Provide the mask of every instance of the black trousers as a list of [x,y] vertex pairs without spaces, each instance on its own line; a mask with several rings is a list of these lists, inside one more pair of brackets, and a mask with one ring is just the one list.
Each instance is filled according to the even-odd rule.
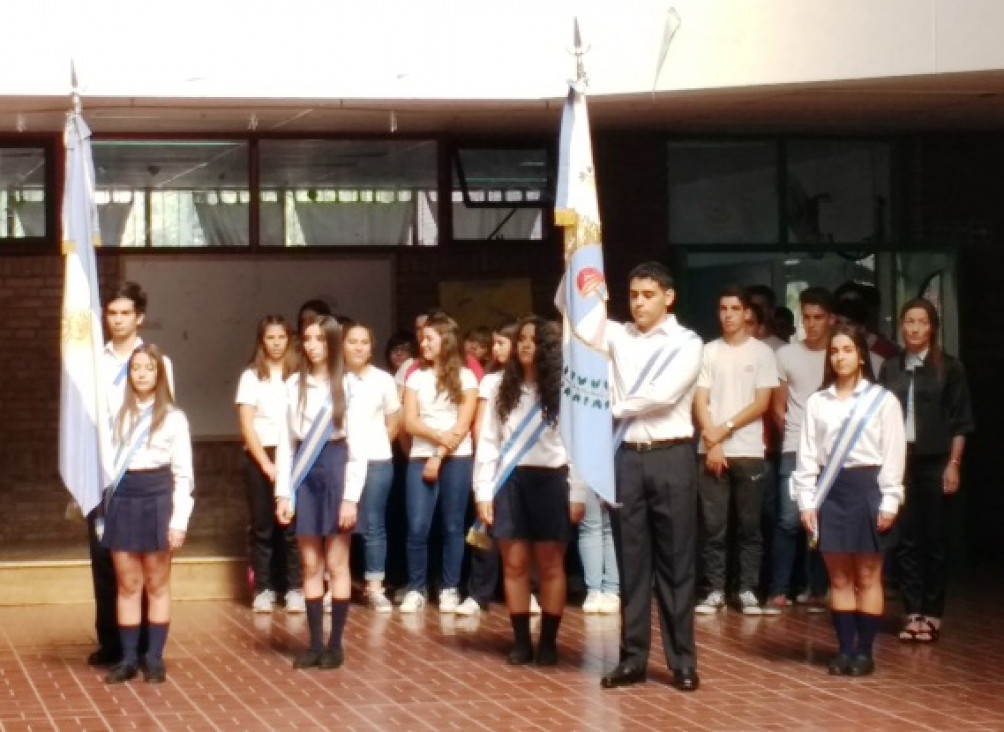
[[[302,575],[293,521],[288,527],[281,527],[275,519],[275,502],[273,486],[254,459],[246,452],[244,471],[246,490],[250,516],[249,535],[250,562],[254,573],[255,593],[265,590],[279,590],[300,589],[302,585]],[[274,461],[274,447],[265,449]]]
[[726,591],[730,507],[734,505],[736,524],[734,535],[738,545],[739,575],[738,590],[756,590],[759,584],[762,550],[762,509],[766,463],[762,458],[728,458],[729,468],[718,478],[705,471],[705,457],[701,455],[697,458],[698,486],[703,532],[702,560],[705,591]]
[[[102,514],[104,508],[100,505],[87,516],[89,546],[96,614],[95,627],[99,649],[105,651],[111,655],[121,655],[122,650],[117,621],[117,582],[111,552],[102,546],[96,532],[96,521]],[[147,599],[144,592],[142,599],[142,620],[138,650],[141,656],[146,653],[148,645]]]
[[697,667],[694,624],[696,558],[696,480],[693,448],[689,443],[640,453],[620,448],[615,456],[618,506],[610,514],[621,585],[621,663],[645,669],[650,649],[652,588],[654,583],[667,666],[674,671]]
[[901,509],[898,521],[899,537],[896,553],[898,562],[900,586],[905,612],[941,618],[944,612],[947,575],[947,557],[952,498],[943,493],[942,475],[948,460],[947,456],[911,456],[907,460],[905,481],[906,485],[906,499]]

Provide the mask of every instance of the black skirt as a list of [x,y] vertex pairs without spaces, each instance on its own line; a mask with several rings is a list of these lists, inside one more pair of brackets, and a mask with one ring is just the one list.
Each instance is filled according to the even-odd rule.
[[157,553],[168,551],[168,530],[173,507],[173,480],[170,466],[147,471],[127,471],[112,496],[107,507],[102,545],[109,550],[136,553]]
[[878,533],[877,521],[881,497],[877,479],[879,467],[841,468],[818,512],[819,536],[819,550],[824,553],[859,554],[878,554],[884,550],[884,537]]
[[552,468],[520,466],[513,471],[496,495],[493,501],[494,519],[491,535],[498,540],[517,540],[537,542],[567,542],[571,534],[569,511],[569,489],[567,468]]
[[295,530],[297,536],[322,537],[338,534],[338,516],[343,496],[347,458],[347,447],[344,440],[326,444],[296,493],[295,512]]

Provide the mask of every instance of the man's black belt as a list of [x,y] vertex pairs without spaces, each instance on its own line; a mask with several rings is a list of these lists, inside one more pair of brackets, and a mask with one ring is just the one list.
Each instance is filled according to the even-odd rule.
[[689,444],[693,441],[690,436],[685,438],[678,438],[662,440],[656,440],[644,442],[633,442],[625,441],[621,443],[623,448],[636,452],[646,452],[685,444]]

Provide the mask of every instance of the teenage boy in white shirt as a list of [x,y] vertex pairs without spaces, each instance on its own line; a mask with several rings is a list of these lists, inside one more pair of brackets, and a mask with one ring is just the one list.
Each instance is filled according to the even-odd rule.
[[707,593],[694,609],[698,614],[713,614],[725,606],[728,522],[731,503],[735,505],[740,572],[738,602],[744,614],[760,614],[761,610],[754,589],[758,584],[762,551],[761,516],[766,465],[762,415],[768,410],[771,390],[779,385],[776,363],[772,349],[749,334],[746,324],[749,314],[749,298],[741,288],[727,288],[719,296],[719,319],[723,336],[705,346],[694,402],[695,415],[701,434],[698,463],[698,497],[704,532],[703,561]]

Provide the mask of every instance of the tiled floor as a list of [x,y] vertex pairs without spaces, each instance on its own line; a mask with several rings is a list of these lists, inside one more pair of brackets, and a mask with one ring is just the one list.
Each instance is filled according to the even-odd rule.
[[500,606],[478,619],[440,617],[433,607],[418,616],[378,616],[359,606],[352,608],[346,642],[347,665],[336,671],[292,671],[289,658],[304,643],[303,617],[253,616],[244,606],[229,602],[177,603],[167,655],[169,676],[167,684],[151,687],[140,681],[108,688],[100,672],[84,665],[92,634],[92,608],[75,605],[0,609],[0,727],[4,730],[147,730],[325,729],[350,730],[604,730],[951,730],[1004,730],[1004,633],[1000,633],[1004,593],[970,586],[955,592],[945,634],[936,646],[906,646],[896,640],[892,621],[878,643],[876,676],[864,679],[830,678],[824,668],[834,646],[828,616],[809,616],[797,610],[780,618],[745,618],[734,611],[717,618],[699,619],[698,634],[702,690],[685,696],[668,686],[669,676],[654,653],[647,685],[602,692],[598,677],[617,657],[617,620],[568,610],[562,630],[562,664],[551,670],[506,667],[502,657],[509,643],[508,621]]

